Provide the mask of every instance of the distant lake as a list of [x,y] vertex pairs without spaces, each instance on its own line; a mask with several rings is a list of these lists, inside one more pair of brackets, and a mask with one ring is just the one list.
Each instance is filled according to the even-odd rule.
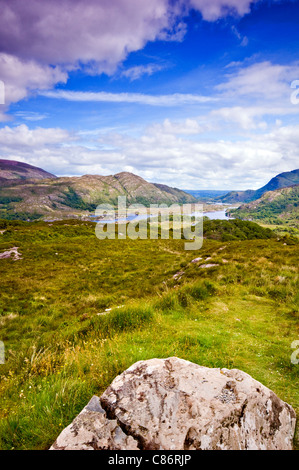
[[225,220],[232,219],[232,217],[228,217],[226,214],[226,210],[222,210],[220,211],[208,212],[204,212],[204,216],[205,216],[212,220]]
[[[142,220],[148,219],[150,216],[147,214],[136,215],[134,214],[130,214],[126,217],[128,218],[123,218],[112,220],[102,220],[103,223],[112,223],[119,222],[123,223],[128,222]],[[226,216],[226,210],[224,209],[225,210],[207,212],[203,212],[203,216],[207,217],[211,220],[228,220],[233,218]],[[193,213],[190,215],[198,215],[198,213]],[[96,217],[94,214],[92,217]],[[97,221],[101,222],[101,219]]]

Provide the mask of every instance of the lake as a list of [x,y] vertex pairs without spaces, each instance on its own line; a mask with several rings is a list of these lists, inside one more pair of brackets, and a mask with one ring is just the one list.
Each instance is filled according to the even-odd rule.
[[[150,217],[148,214],[143,214],[137,215],[133,214],[129,214],[126,218],[121,218],[119,219],[102,221],[104,223],[113,223],[118,222],[122,223],[141,220],[144,220]],[[231,217],[227,217],[226,214],[226,210],[224,209],[225,210],[216,211],[204,212],[203,215],[207,217],[211,220],[227,220],[232,219]],[[198,213],[193,213],[190,215],[198,215]],[[102,222],[99,219],[98,222]],[[93,216],[91,217],[95,217],[97,216]]]

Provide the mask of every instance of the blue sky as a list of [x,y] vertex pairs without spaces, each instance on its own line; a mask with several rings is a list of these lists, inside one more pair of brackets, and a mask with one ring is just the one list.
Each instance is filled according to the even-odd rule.
[[299,106],[296,99],[291,100],[292,82],[299,79],[299,1],[201,0],[153,0],[149,3],[138,0],[86,0],[53,0],[50,8],[39,0],[29,2],[0,0],[4,27],[0,31],[0,77],[5,87],[5,104],[0,105],[0,158],[19,160],[41,167],[57,175],[114,174],[123,171],[131,171],[151,181],[187,189],[256,189],[278,173],[298,168]]

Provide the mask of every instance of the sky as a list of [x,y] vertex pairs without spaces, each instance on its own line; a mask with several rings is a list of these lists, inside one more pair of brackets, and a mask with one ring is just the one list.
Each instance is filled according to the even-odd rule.
[[27,0],[0,0],[0,158],[25,162],[60,176],[79,176],[85,174],[111,175],[123,171],[132,172],[151,182],[162,183],[183,189],[208,189],[237,190],[256,189],[264,185],[276,174],[298,168],[299,124],[299,0],[140,0]]

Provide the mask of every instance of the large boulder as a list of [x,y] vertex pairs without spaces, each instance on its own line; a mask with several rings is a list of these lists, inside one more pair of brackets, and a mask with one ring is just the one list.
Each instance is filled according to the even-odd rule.
[[173,356],[167,359],[153,359],[136,363],[116,378],[100,398],[94,397],[90,403],[60,435],[51,449],[129,449],[194,450],[198,449],[215,450],[244,450],[248,449],[281,450],[291,450],[294,435],[296,416],[292,407],[278,398],[276,394],[244,372],[236,369],[213,369],[200,366]]

